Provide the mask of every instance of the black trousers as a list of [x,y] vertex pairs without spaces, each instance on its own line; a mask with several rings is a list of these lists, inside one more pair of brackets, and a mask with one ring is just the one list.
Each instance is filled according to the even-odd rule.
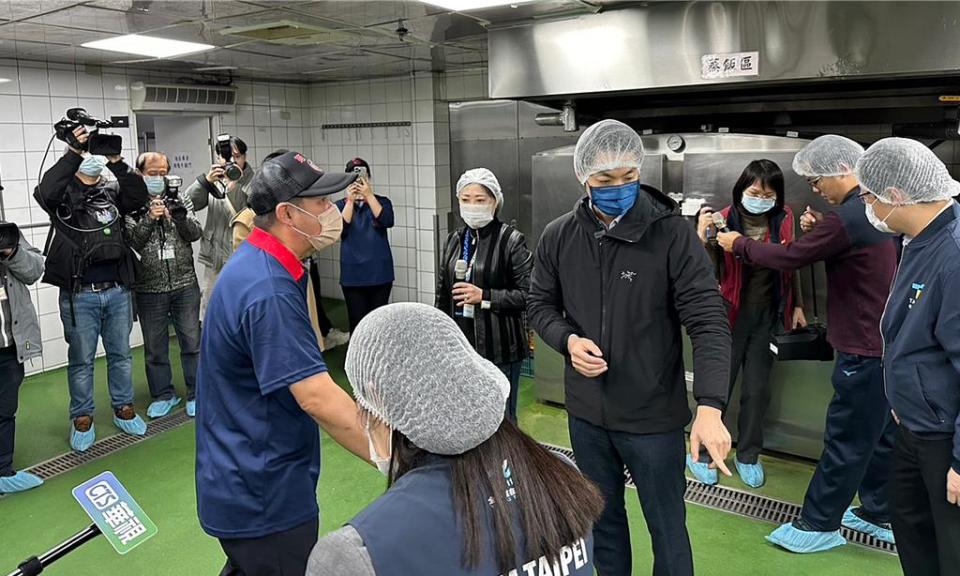
[[350,329],[351,333],[364,317],[374,310],[388,303],[392,287],[392,283],[373,286],[353,287],[341,286],[348,310]]
[[221,546],[227,556],[227,561],[219,576],[300,576],[305,573],[310,553],[318,540],[319,520],[315,519],[286,531],[258,538],[244,539],[219,539]]
[[896,435],[893,469],[890,487],[891,509],[891,521],[897,544],[901,564],[905,576],[952,576],[960,574],[960,506],[949,503],[946,498],[946,477],[952,461],[952,439],[933,440],[920,438],[901,426]]
[[316,302],[318,321],[318,326],[320,329],[322,336],[326,337],[332,328],[332,323],[326,314],[323,305],[320,280],[319,268],[318,263],[314,260],[310,258],[309,265],[309,272]]
[[19,362],[15,345],[0,350],[0,476],[10,476],[14,474],[13,463],[13,458],[15,443],[15,417],[18,407],[18,392],[24,378],[24,366]]
[[[770,375],[773,359],[769,347],[771,334],[777,321],[776,314],[767,306],[746,306],[741,309],[733,328],[730,379],[728,397],[732,398],[737,378],[741,376],[740,408],[738,418],[737,461],[746,464],[756,464],[763,447],[763,425],[771,397]],[[709,452],[702,448],[700,455],[700,462],[710,462]]]

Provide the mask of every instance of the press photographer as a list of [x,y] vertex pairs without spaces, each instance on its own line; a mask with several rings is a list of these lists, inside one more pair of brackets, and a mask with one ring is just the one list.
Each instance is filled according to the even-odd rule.
[[[75,451],[85,451],[95,442],[93,385],[94,363],[98,341],[102,338],[107,357],[108,383],[114,414],[114,424],[127,434],[144,435],[147,427],[134,410],[129,339],[133,319],[129,289],[134,286],[136,262],[123,234],[123,217],[140,209],[149,200],[143,177],[121,159],[121,136],[90,134],[85,124],[92,121],[95,129],[108,127],[111,123],[77,114],[75,108],[55,126],[57,137],[68,144],[68,150],[43,176],[33,196],[50,217],[52,235],[48,238],[46,268],[43,281],[60,288],[60,315],[68,348],[68,380],[71,399],[69,416],[71,420],[70,444]],[[108,169],[116,179],[104,178],[103,169]]]
[[195,414],[194,394],[199,348],[200,327],[199,323],[200,291],[195,270],[192,243],[202,237],[201,224],[194,214],[191,200],[180,193],[181,178],[169,175],[169,161],[164,153],[144,153],[138,158],[137,167],[143,176],[150,198],[147,204],[138,212],[126,218],[126,230],[132,248],[139,253],[141,265],[136,283],[137,305],[144,342],[147,381],[153,401],[146,412],[150,418],[163,417],[182,401],[175,393],[169,359],[169,340],[168,327],[172,319],[180,346],[188,416]]
[[201,175],[185,190],[185,196],[190,198],[196,211],[207,209],[207,213],[198,260],[205,266],[204,281],[204,291],[201,304],[201,311],[205,308],[218,274],[232,253],[232,241],[231,222],[238,212],[246,207],[246,188],[254,174],[254,169],[246,161],[247,146],[241,139],[222,133],[217,138],[214,152],[218,160],[205,175]]
[[37,476],[25,471],[16,472],[13,466],[15,438],[15,417],[18,406],[18,393],[24,377],[24,362],[42,354],[40,330],[36,312],[27,287],[40,279],[44,268],[44,259],[38,250],[29,245],[15,224],[0,222],[0,495],[22,491],[37,487],[44,482]]

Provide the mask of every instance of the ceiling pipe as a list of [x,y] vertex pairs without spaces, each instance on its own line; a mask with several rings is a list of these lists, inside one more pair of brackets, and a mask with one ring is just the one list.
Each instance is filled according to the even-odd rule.
[[542,126],[562,126],[565,132],[574,132],[578,130],[575,108],[572,102],[565,103],[560,112],[552,113],[540,113],[535,116],[535,124]]

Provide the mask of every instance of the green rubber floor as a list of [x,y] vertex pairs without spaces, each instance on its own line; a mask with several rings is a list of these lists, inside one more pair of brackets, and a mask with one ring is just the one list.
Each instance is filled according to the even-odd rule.
[[[217,575],[225,559],[216,540],[205,535],[197,522],[194,480],[194,426],[188,424],[48,481],[43,487],[26,493],[0,497],[0,574],[6,574],[28,556],[41,553],[86,526],[89,521],[70,493],[73,487],[107,469],[119,478],[159,527],[159,535],[125,556],[118,556],[103,538],[96,539],[43,572],[52,575]],[[808,556],[792,555],[768,544],[762,538],[772,529],[772,525],[689,504],[688,521],[698,576],[769,576],[890,576],[901,573],[896,557],[850,545],[824,554]],[[23,385],[18,422],[16,465],[22,468],[67,451],[66,372],[59,370],[29,378]],[[318,494],[323,532],[336,529],[385,489],[384,477],[323,436],[323,464]],[[542,441],[569,447],[564,410],[535,402],[532,381],[522,381],[520,403],[521,427]],[[773,497],[799,502],[813,468],[807,463],[765,458],[769,483],[760,491]],[[650,543],[636,497],[627,498],[632,533],[634,574],[651,574]],[[98,361],[97,429],[101,438],[114,434],[103,378],[104,365]],[[139,409],[143,412],[149,400],[144,380],[142,352],[136,351],[134,369]],[[334,379],[346,386],[342,371],[344,348],[326,354]],[[327,302],[335,324],[344,325],[342,303]],[[721,480],[726,485],[743,488],[736,478]]]

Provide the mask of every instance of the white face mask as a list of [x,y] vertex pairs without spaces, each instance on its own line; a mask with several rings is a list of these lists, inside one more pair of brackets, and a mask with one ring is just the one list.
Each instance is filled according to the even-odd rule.
[[374,444],[370,427],[371,420],[368,418],[364,430],[368,440],[368,448],[371,462],[375,464],[379,472],[385,476],[389,475],[392,456],[392,433],[389,434],[388,454],[385,456],[380,456],[377,452]]
[[896,210],[897,206],[894,206],[892,210],[888,213],[886,217],[881,220],[876,214],[873,207],[873,204],[865,204],[865,213],[868,220],[873,227],[882,233],[891,234],[897,234],[897,232],[889,227],[886,223],[886,221],[892,213]]
[[307,237],[311,245],[316,251],[320,251],[330,246],[338,241],[341,235],[343,222],[341,213],[337,207],[333,205],[320,215],[317,216],[305,210],[294,204],[288,204],[292,207],[315,219],[321,226],[321,232],[317,235],[310,235],[292,226],[293,230]]
[[482,228],[494,220],[494,216],[495,206],[487,204],[468,204],[460,203],[460,215],[464,222],[472,229],[478,229]]

